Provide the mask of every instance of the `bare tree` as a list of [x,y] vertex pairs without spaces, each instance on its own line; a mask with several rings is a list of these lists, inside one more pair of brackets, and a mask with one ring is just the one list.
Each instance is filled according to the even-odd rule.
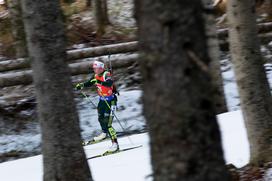
[[240,96],[242,110],[247,130],[249,142],[250,142],[250,163],[256,165],[264,163],[272,160],[272,124],[271,95],[269,86],[263,65],[263,60],[260,52],[260,48],[257,36],[256,20],[254,8],[255,0],[242,0],[244,1],[229,0],[227,6],[227,12],[229,24],[229,32],[231,56],[234,67],[236,79]]
[[22,14],[21,9],[20,0],[8,0],[8,7],[10,15],[11,22],[12,28],[12,33],[14,41],[14,46],[17,58],[26,57],[28,56],[27,49],[25,34],[24,30],[24,26],[22,18]]
[[150,130],[151,150],[154,181],[173,181],[180,180],[201,181],[206,180],[208,181],[229,180],[229,176],[225,167],[221,145],[220,133],[215,115],[215,109],[213,99],[213,88],[209,71],[210,58],[208,56],[204,24],[203,20],[201,0],[166,1],[144,0],[146,1],[134,0],[135,4],[136,16],[139,29],[140,46],[143,54],[143,60],[141,64],[143,76],[143,89],[144,113]]
[[32,67],[38,105],[38,114],[41,126],[42,134],[42,148],[44,171],[44,181],[66,181],[70,180],[77,181],[91,181],[92,179],[84,151],[81,144],[79,121],[73,99],[72,89],[69,70],[65,61],[66,57],[65,49],[66,45],[63,22],[60,7],[59,1],[35,0],[22,0],[22,4],[24,15],[24,20],[27,37],[29,53]]

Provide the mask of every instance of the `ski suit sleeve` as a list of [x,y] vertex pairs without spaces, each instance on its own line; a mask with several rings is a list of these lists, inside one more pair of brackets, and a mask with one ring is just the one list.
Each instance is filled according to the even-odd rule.
[[90,87],[98,82],[97,81],[94,77],[93,79],[91,79],[83,83],[83,87]]

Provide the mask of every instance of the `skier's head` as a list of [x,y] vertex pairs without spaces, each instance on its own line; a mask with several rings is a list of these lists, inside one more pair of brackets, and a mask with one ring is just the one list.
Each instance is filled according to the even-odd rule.
[[94,61],[92,65],[92,67],[95,73],[98,74],[102,73],[104,70],[104,66],[105,66],[103,62],[98,61]]

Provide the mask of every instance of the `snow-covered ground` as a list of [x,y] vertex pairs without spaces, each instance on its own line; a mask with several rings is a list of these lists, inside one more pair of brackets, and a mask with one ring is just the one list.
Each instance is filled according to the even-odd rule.
[[[131,180],[129,181],[153,180],[150,176],[151,170],[149,148],[148,133],[129,136],[133,143],[132,145],[127,137],[120,138],[120,144],[122,148],[126,148],[136,145],[143,145],[143,147],[101,158],[97,158],[89,161],[93,176],[96,181],[102,181],[110,179],[124,181]],[[232,163],[237,167],[241,167],[247,164],[249,160],[249,149],[244,122],[239,107],[239,102],[237,90],[234,80],[234,74],[229,63],[227,69],[223,74],[225,91],[230,112],[218,115],[218,120],[222,136],[224,153],[226,163]],[[42,180],[42,155],[6,162],[0,164],[0,171],[1,181],[37,181]],[[142,112],[141,96],[142,90],[132,90],[128,91],[122,90],[118,105],[119,109],[116,113],[123,126],[126,130],[139,130],[145,128],[145,121]],[[89,102],[91,99],[95,104],[99,100],[94,96],[80,102],[78,106],[83,139],[90,139],[93,135],[98,133],[100,129],[97,120],[97,115],[96,111]],[[12,150],[27,151],[38,147],[40,143],[40,134],[33,135],[29,134],[16,135],[0,136],[0,154]],[[94,145],[86,146],[85,150],[88,157],[104,152],[110,144],[109,141]],[[271,71],[270,73],[271,64],[266,65],[268,79],[272,80]],[[120,126],[116,120],[113,124],[119,133],[123,131]],[[271,180],[272,171],[267,174]],[[106,168],[108,174],[103,174]]]
[[[145,120],[142,114],[142,109],[141,98],[142,90],[132,90],[128,91],[124,90],[121,90],[121,94],[118,98],[118,106],[119,108],[116,114],[121,122],[122,126],[128,131],[137,130],[143,130],[145,127]],[[26,133],[24,132],[12,135],[0,135],[0,155],[11,151],[18,152],[27,152],[31,151],[38,152],[40,151],[41,136],[38,130],[34,133]],[[98,100],[97,96],[92,96],[87,99],[81,99],[78,105],[79,116],[80,118],[80,124],[82,132],[82,136],[84,140],[89,139],[99,132],[100,128],[99,124],[97,120],[97,113],[96,111],[90,102],[90,100],[97,104]],[[239,102],[239,98],[236,85],[233,71],[228,59],[224,59],[220,61],[225,65],[222,67],[224,82],[224,87],[228,105],[229,111],[234,111],[240,109]],[[267,76],[272,84],[272,64],[266,64]],[[117,132],[124,132],[115,118],[113,125],[116,128]]]
[[[118,99],[118,109],[116,115],[125,131],[143,130],[145,126],[145,121],[143,116],[141,112],[142,107],[140,102],[141,92],[140,90],[133,90],[131,91],[122,91]],[[37,130],[36,133],[27,133],[23,132],[15,135],[0,135],[0,155],[9,152],[13,151],[20,152],[30,152],[31,150],[40,151],[41,135]],[[97,106],[98,100],[98,96],[93,96],[95,97],[90,96],[89,98],[81,99],[79,104],[78,109],[80,120],[80,124],[82,132],[82,136],[84,140],[90,139],[95,135],[101,130],[99,124],[97,120],[97,112],[90,102],[93,101]],[[118,121],[115,119],[113,122],[113,127],[116,128],[117,132],[124,132],[121,127]]]
[[[94,180],[99,181],[111,180],[128,181],[147,181],[152,180],[152,169],[150,161],[150,154],[149,137],[147,133],[132,135],[130,138],[124,137],[120,139],[120,148],[127,148],[135,146],[142,145],[142,147],[108,156],[88,160]],[[241,167],[248,163],[249,159],[249,145],[246,137],[246,133],[242,117],[240,111],[234,111],[218,115],[218,120],[222,135],[224,154],[226,163],[232,163],[237,167]],[[1,181],[42,181],[42,155],[7,162],[0,164],[0,171]],[[110,141],[106,141],[101,143],[96,144],[85,147],[85,151],[88,158],[104,152],[110,144]],[[271,180],[272,178],[271,168],[267,174],[267,180]],[[107,174],[105,174],[105,170],[107,170]]]

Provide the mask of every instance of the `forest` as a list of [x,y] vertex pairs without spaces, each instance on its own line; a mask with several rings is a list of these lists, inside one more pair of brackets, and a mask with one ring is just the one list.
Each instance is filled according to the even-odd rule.
[[[0,0],[0,165],[0,174],[6,164],[41,155],[42,171],[38,171],[43,181],[87,181],[98,180],[97,173],[108,171],[95,165],[95,159],[105,160],[104,164],[112,158],[121,159],[121,154],[127,154],[130,158],[144,156],[144,162],[135,165],[147,169],[144,180],[165,181],[187,180],[192,181],[272,181],[272,101],[271,97],[272,75],[272,0],[185,0],[181,1],[135,0],[64,0],[55,1],[35,0]],[[228,115],[235,115],[240,111],[248,145],[248,160],[241,167],[226,159],[227,149],[224,142],[226,133],[222,126]],[[230,120],[232,126],[238,125],[239,120]],[[9,181],[12,179],[0,175],[0,180]],[[116,166],[116,174],[126,175]],[[99,147],[103,147],[103,152],[95,154]],[[36,179],[28,177],[23,179],[31,181]],[[136,171],[134,180],[139,180]],[[113,165],[118,165],[116,160]],[[149,151],[143,154],[143,150]]]

